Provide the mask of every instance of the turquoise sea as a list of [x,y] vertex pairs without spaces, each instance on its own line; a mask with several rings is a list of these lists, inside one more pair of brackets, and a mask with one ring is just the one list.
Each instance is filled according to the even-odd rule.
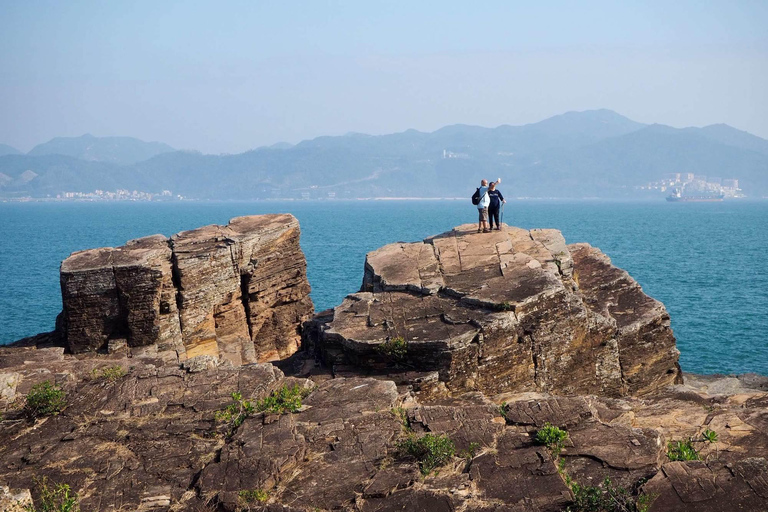
[[[699,373],[768,373],[768,201],[676,204],[663,202],[607,202],[513,201],[506,205],[504,222],[526,228],[544,227],[561,229],[568,242],[588,242],[604,250],[618,266],[628,270],[650,295],[662,301],[670,312],[684,371]],[[289,211],[299,219],[316,310],[332,307],[361,285],[365,252],[395,241],[413,241],[451,229],[455,225],[476,221],[476,213],[468,199],[449,201],[361,201],[213,203],[0,203],[0,344],[52,329],[61,306],[58,275],[59,263],[73,251],[96,247],[120,245],[130,239],[157,233],[166,235],[212,223],[225,224],[232,216]]]

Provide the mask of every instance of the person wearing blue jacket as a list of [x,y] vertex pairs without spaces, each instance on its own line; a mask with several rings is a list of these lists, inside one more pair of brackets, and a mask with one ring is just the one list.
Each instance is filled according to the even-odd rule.
[[507,203],[500,191],[496,188],[497,182],[492,182],[488,188],[487,195],[490,199],[488,208],[488,212],[490,227],[493,231],[494,222],[495,220],[496,230],[500,230],[499,214],[501,205]]

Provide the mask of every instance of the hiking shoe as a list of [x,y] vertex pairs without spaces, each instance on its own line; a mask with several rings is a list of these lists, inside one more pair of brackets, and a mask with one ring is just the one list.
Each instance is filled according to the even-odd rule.
[[486,233],[492,232],[490,231],[492,230],[485,229],[481,232]]

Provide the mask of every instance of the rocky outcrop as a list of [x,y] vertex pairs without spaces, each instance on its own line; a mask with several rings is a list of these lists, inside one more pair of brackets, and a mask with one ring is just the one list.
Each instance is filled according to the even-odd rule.
[[297,350],[300,339],[298,327],[313,311],[306,274],[306,263],[299,245],[300,230],[297,220],[292,215],[263,215],[235,218],[226,226],[212,225],[174,235],[170,239],[157,235],[130,241],[123,247],[93,249],[72,254],[61,265],[61,283],[63,307],[59,329],[67,347],[73,354],[101,350],[113,352],[124,348],[134,353],[158,353],[172,360],[182,360],[202,355],[221,357],[235,364],[286,358]]
[[[633,501],[643,494],[653,498],[650,512],[685,510],[714,511],[729,509],[760,511],[768,509],[765,481],[768,476],[768,394],[742,387],[736,395],[710,395],[695,386],[674,386],[653,397],[615,399],[526,393],[484,397],[479,392],[437,401],[386,379],[330,377],[320,367],[311,369],[311,380],[286,376],[271,364],[225,365],[191,371],[172,367],[151,356],[68,355],[60,349],[0,348],[0,375],[14,374],[16,401],[0,403],[0,503],[22,510],[30,495],[39,500],[39,479],[68,484],[78,494],[82,512],[127,510],[148,511],[367,511],[424,510],[467,511],[562,511],[575,499],[567,478],[584,486],[598,486],[607,476],[615,486],[627,489]],[[299,413],[281,415],[253,413],[232,432],[215,415],[231,403],[233,391],[255,401],[285,385],[311,388]],[[427,433],[445,435],[455,444],[457,456],[428,476],[421,475],[416,461],[397,447],[402,440]],[[67,393],[67,405],[60,415],[31,421],[21,413],[22,396],[41,380],[57,381]],[[669,461],[666,443],[691,437],[699,441],[707,428],[719,433],[717,443],[695,442],[702,461]],[[558,460],[548,448],[536,443],[535,433],[548,422],[567,430],[568,438]],[[127,375],[104,379],[102,370],[120,366]],[[718,390],[721,379],[712,379],[704,387]],[[263,502],[253,499],[257,490]]]
[[[598,250],[585,244],[567,245],[558,231],[510,229],[482,235],[465,226],[415,244],[392,244],[367,255],[363,290],[304,325],[307,350],[295,353],[299,327],[311,311],[297,224],[291,215],[236,218],[227,226],[209,226],[170,237],[146,237],[119,247],[75,253],[61,265],[64,306],[57,334],[46,334],[0,350],[0,509],[27,510],[31,498],[40,501],[41,481],[71,486],[82,511],[306,512],[321,510],[380,512],[411,510],[478,512],[555,512],[574,506],[580,488],[600,498],[607,478],[633,509],[640,499],[650,512],[680,511],[768,510],[768,377],[689,377],[683,385],[668,315],[662,305],[644,294],[636,282]],[[402,441],[430,433],[448,437],[457,452],[435,471],[423,476],[416,459],[402,450]],[[308,393],[297,413],[269,414],[232,401],[237,397],[254,402],[294,385]],[[36,417],[23,407],[35,384],[53,382],[66,393],[64,409],[56,416]],[[537,441],[537,432],[550,423],[568,432],[560,454]],[[671,460],[668,443],[689,440],[701,460]],[[220,415],[231,406],[239,421]],[[256,362],[281,358],[274,365]]]
[[389,244],[367,255],[362,290],[347,297],[329,317],[314,321],[308,334],[326,363],[340,367],[350,365],[365,370],[389,372],[394,368],[436,372],[451,393],[477,390],[490,394],[508,391],[531,391],[612,396],[643,395],[680,381],[678,354],[665,307],[646,295],[628,273],[613,266],[607,256],[585,243],[567,246],[559,230],[524,230],[512,227],[490,233],[476,233],[475,225],[465,225],[422,242]]

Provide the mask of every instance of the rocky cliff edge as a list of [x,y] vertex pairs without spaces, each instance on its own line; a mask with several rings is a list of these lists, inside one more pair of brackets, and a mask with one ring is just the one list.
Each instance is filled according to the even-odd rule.
[[560,231],[549,229],[525,230],[506,226],[500,231],[477,233],[474,225],[463,225],[443,234],[427,238],[423,242],[390,244],[367,254],[362,290],[347,297],[330,315],[311,325],[318,350],[325,362],[338,368],[351,367],[384,372],[397,368],[435,372],[452,393],[477,390],[489,394],[511,391],[534,391],[567,394],[596,394],[606,396],[642,395],[681,381],[677,349],[665,306],[643,293],[641,287],[624,271],[612,265],[608,257],[588,244],[567,245]]

